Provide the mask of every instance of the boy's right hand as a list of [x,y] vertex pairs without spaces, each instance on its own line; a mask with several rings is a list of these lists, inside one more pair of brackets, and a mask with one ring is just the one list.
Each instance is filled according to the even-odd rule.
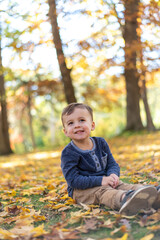
[[109,176],[103,176],[101,185],[103,186],[107,186],[108,185],[114,188],[115,186],[115,180],[111,175]]

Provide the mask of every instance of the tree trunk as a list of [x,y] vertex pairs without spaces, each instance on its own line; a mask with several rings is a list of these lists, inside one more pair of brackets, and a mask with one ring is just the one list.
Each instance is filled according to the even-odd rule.
[[64,90],[67,103],[77,102],[76,101],[76,99],[73,86],[72,81],[70,74],[71,70],[67,68],[65,60],[65,58],[62,47],[62,42],[60,36],[59,29],[57,21],[56,5],[56,1],[54,0],[48,0],[49,8],[49,15],[51,23],[52,28],[52,32],[55,46],[57,54],[58,61],[62,77],[62,81],[64,86]]
[[144,105],[145,112],[146,114],[147,126],[146,126],[148,131],[155,131],[156,129],[153,123],[153,122],[149,106],[148,102],[147,93],[146,82],[145,78],[146,68],[144,64],[143,55],[143,50],[142,45],[141,38],[142,37],[138,36],[139,46],[140,51],[139,49],[140,69],[141,67],[140,72],[141,70],[140,77],[140,81],[141,87],[140,91],[142,100]]
[[147,122],[147,130],[150,131],[155,131],[156,129],[153,123],[152,117],[150,112],[149,103],[148,105],[147,93],[146,84],[145,77],[142,81],[141,92],[141,98],[142,98],[145,110]]
[[32,121],[33,123],[32,119],[31,110],[31,99],[30,88],[29,85],[27,90],[28,94],[28,99],[27,103],[28,113],[29,123],[29,127],[31,139],[33,149],[37,148],[36,147],[35,139],[34,135],[33,126]]
[[23,120],[22,121],[23,117],[24,109],[26,108],[22,108],[21,111],[20,115],[19,122],[20,133],[22,137],[22,142],[24,147],[24,151],[27,152],[27,148],[25,142],[23,134],[24,133]]
[[124,1],[125,11],[125,23],[123,36],[125,41],[125,74],[124,72],[126,85],[127,103],[127,109],[126,107],[127,115],[127,122],[126,129],[129,130],[138,130],[143,129],[143,127],[140,114],[140,108],[139,104],[140,96],[140,89],[138,85],[138,83],[139,79],[137,70],[136,63],[137,56],[136,51],[138,41],[137,40],[137,33],[136,31],[138,26],[137,21],[137,17],[139,2],[139,0],[126,0]]
[[10,145],[8,129],[9,127],[8,128],[7,112],[7,108],[6,99],[4,83],[3,68],[2,63],[1,42],[1,38],[0,41],[0,155],[3,155],[12,153],[12,151]]

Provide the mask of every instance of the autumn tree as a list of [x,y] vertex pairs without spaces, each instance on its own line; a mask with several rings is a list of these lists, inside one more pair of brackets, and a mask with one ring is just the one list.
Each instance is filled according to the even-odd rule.
[[[159,44],[155,43],[154,44],[152,37],[150,40],[146,39],[143,38],[143,30],[145,27],[148,31],[148,35],[150,31],[151,33],[151,29],[157,29],[157,32],[155,36],[157,35],[159,31],[158,31],[160,24],[160,15],[159,6],[158,2],[153,0],[149,3],[145,5],[141,3],[139,4],[138,23],[137,36],[138,34],[138,58],[137,63],[139,71],[139,78],[140,92],[141,96],[144,106],[145,109],[147,126],[146,126],[148,130],[155,130],[155,127],[152,118],[147,95],[147,80],[146,76],[150,71],[155,72],[159,69]],[[149,54],[149,52],[151,52],[154,54]]]
[[49,15],[51,23],[52,29],[53,39],[55,46],[56,49],[59,66],[61,72],[62,80],[64,86],[64,90],[66,98],[67,103],[77,102],[76,101],[76,99],[74,89],[72,82],[71,74],[71,69],[67,68],[66,63],[66,62],[62,46],[62,41],[60,35],[57,19],[56,2],[56,0],[48,0],[49,8]]
[[[5,90],[4,77],[3,73],[2,58],[1,37],[0,36],[0,155],[8,154],[12,153],[12,151],[10,145],[9,134],[8,130],[9,130],[7,114],[7,108],[6,95]],[[0,34],[1,32],[1,25],[0,27]]]
[[124,17],[125,21],[124,30],[123,36],[125,41],[125,45],[124,49],[125,53],[125,65],[124,72],[126,85],[127,103],[127,109],[126,107],[127,115],[127,122],[126,129],[129,130],[138,130],[143,128],[143,127],[140,115],[140,109],[139,105],[140,95],[140,91],[138,83],[139,81],[139,77],[136,64],[137,60],[137,54],[138,38],[137,33],[138,25],[137,21],[140,1],[138,0],[132,0],[128,1],[124,1],[124,8],[125,6]]
[[138,54],[140,65],[139,83],[140,87],[140,95],[142,99],[144,106],[145,112],[146,114],[147,130],[152,131],[154,131],[156,129],[153,122],[149,105],[148,100],[147,94],[146,79],[146,75],[147,69],[144,63],[143,50],[143,44],[142,44],[140,36],[138,36],[139,49]]
[[[18,5],[16,1],[16,3],[10,2],[6,2],[6,4],[4,4],[4,8],[3,11],[5,14],[3,19],[4,23],[3,36],[5,40],[4,42],[6,42],[4,48],[4,49],[9,48],[16,52],[17,54],[17,55],[21,56],[22,52],[30,49],[30,44],[27,43],[27,44],[22,45],[20,39],[21,36],[24,32],[17,29],[13,29],[10,23],[10,19],[23,18],[21,19],[25,18],[24,16],[20,16],[18,12],[17,13],[16,8]],[[29,126],[31,130],[31,137],[33,144],[33,145],[35,149],[35,144],[32,126],[32,121],[30,121],[29,124]],[[5,94],[4,90],[5,90],[3,86],[4,86],[4,77],[2,76],[3,77],[1,87],[1,91],[3,95],[3,96],[1,99],[5,100],[4,96]],[[28,113],[31,119],[30,107],[31,103],[30,96],[28,98]],[[5,114],[5,103],[2,105],[4,105],[2,109],[4,109],[2,112],[4,112],[4,118],[2,123],[4,124]],[[4,129],[6,129],[7,131],[8,126],[6,122]],[[13,78],[12,77],[10,81],[12,81],[15,79]],[[8,68],[7,70],[6,68],[6,76],[7,74]],[[8,142],[8,140],[3,141],[6,142]],[[6,10],[7,8],[7,12]],[[9,38],[9,42],[8,40]]]
[[[141,18],[146,18],[147,20],[147,25],[152,22],[154,17],[158,11],[158,3],[155,1],[151,1],[150,4],[145,4],[145,2],[137,0],[135,1],[130,0],[130,1],[123,0],[118,2],[113,0],[107,1],[105,0],[100,3],[96,3],[98,7],[93,11],[89,10],[86,3],[86,8],[81,11],[81,13],[87,15],[89,19],[93,18],[92,28],[94,26],[100,30],[94,31],[89,37],[79,42],[80,50],[79,54],[82,57],[77,57],[79,66],[80,59],[84,66],[87,61],[85,55],[91,57],[91,54],[95,59],[95,70],[93,70],[98,78],[101,75],[105,75],[108,69],[115,67],[122,67],[119,76],[120,80],[120,74],[125,76],[126,100],[126,130],[138,130],[143,128],[140,111],[140,100],[142,96],[145,96],[145,108],[147,119],[147,129],[151,130],[155,129],[153,123],[149,108],[147,95],[141,95],[142,89],[140,86],[140,79],[143,74],[139,63],[140,55],[140,45],[138,32],[140,28],[138,24]],[[148,48],[151,52],[153,49],[153,41],[152,43],[152,47],[148,45],[146,49],[144,48],[143,51],[143,56],[149,53],[145,50]],[[117,84],[118,82],[118,75],[115,70],[113,73],[114,82],[117,77]],[[152,69],[149,65],[145,71],[154,71],[154,66]],[[140,14],[140,6],[143,6],[143,13]],[[143,35],[144,27],[143,28],[141,41],[144,42]],[[107,54],[109,48],[114,52]],[[142,21],[142,25],[145,26],[146,21]],[[154,26],[159,24],[154,20]],[[150,16],[146,16],[149,11]],[[148,62],[149,58],[144,60]],[[151,12],[155,14],[152,16]],[[122,56],[122,49],[124,54]],[[153,31],[152,35],[155,34],[156,35]],[[145,44],[143,42],[141,46]],[[113,55],[110,57],[107,55]],[[100,60],[102,64],[99,64]]]
[[[37,12],[33,15],[24,9],[22,14],[18,12],[19,3],[15,2],[12,6],[12,2],[11,0],[11,8],[10,15],[6,12],[5,18],[6,28],[4,32],[5,38],[5,48],[9,49],[14,57],[20,61],[16,63],[17,69],[14,68],[12,71],[15,72],[11,77],[8,73],[8,81],[10,81],[10,87],[13,84],[12,90],[16,88],[15,93],[19,90],[21,91],[24,86],[24,91],[22,91],[23,96],[20,96],[18,100],[16,94],[15,95],[13,101],[19,105],[19,109],[15,108],[15,113],[18,118],[17,124],[19,122],[20,132],[20,136],[23,142],[26,149],[25,142],[28,142],[32,149],[36,148],[36,142],[34,129],[33,122],[34,121],[32,112],[33,106],[33,92],[29,84],[31,80],[38,81],[43,81],[43,79],[48,77],[46,69],[43,69],[39,63],[35,63],[32,56],[36,50],[39,46],[50,46],[51,39],[46,37],[41,28],[41,24],[47,22],[48,18],[46,14],[45,15],[46,19],[40,16],[41,12]],[[22,59],[22,55],[26,56],[26,64],[23,69],[18,68],[18,67]],[[20,23],[22,23],[16,26],[13,24],[12,26],[12,19]],[[41,78],[37,71],[43,72],[43,77]],[[28,131],[24,131],[24,126],[27,126]],[[13,58],[10,62],[10,67],[14,61]],[[26,136],[23,137],[23,132],[27,132]],[[6,5],[8,8],[10,2],[7,2]],[[36,31],[36,40],[33,36]],[[22,124],[27,121],[27,124]],[[28,69],[25,69],[27,65]],[[30,72],[29,69],[33,69]],[[49,79],[53,79],[50,76]],[[16,111],[20,111],[17,114]],[[57,81],[61,82],[59,79]]]

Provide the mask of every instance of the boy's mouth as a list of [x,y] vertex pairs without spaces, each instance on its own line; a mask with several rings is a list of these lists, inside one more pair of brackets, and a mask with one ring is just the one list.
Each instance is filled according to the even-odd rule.
[[79,130],[74,132],[76,133],[74,134],[79,134],[84,132],[84,130]]

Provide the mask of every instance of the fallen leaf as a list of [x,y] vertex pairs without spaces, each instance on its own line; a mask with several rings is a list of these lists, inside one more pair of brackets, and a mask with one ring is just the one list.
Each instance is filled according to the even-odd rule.
[[112,229],[114,225],[115,221],[111,221],[109,218],[108,220],[104,222],[103,227],[106,227]]
[[98,208],[94,208],[96,209],[92,209],[92,214],[95,215],[99,214],[101,210]]
[[32,232],[34,237],[37,237],[47,233],[44,229],[44,224],[41,225],[31,230],[31,232]]
[[128,233],[126,233],[118,240],[127,240],[128,238]]
[[154,225],[156,226],[150,226],[146,228],[153,231],[155,231],[160,230],[160,225]]
[[11,214],[16,215],[20,213],[20,207],[19,207],[15,205],[9,207],[5,207],[5,211],[6,209],[10,215]]
[[14,234],[15,234],[15,235],[20,237],[21,236],[27,236],[28,237],[33,235],[32,230],[33,230],[33,226],[29,225],[31,226],[14,227],[14,228],[9,231]]
[[131,226],[128,220],[126,219],[122,219],[121,218],[120,223],[125,226],[127,230],[130,230],[131,228]]
[[33,215],[34,220],[37,222],[38,221],[42,221],[46,220],[46,217],[44,216],[39,215],[37,216],[38,215]]
[[65,204],[57,204],[59,203],[56,204],[51,206],[52,209],[59,209],[63,207],[67,207],[66,206]]
[[121,230],[121,228],[117,228],[111,232],[111,236],[113,236],[113,235]]
[[7,216],[8,214],[8,212],[4,211],[0,213],[0,216],[3,217]]
[[7,239],[8,240],[17,238],[18,237],[9,231],[5,230],[4,230],[0,228],[0,239]]
[[59,212],[65,211],[69,209],[71,209],[71,207],[69,206],[64,206],[66,207],[59,208],[58,211]]
[[96,218],[92,218],[90,219],[84,219],[85,225],[84,226],[86,230],[94,230],[97,228],[98,220]]
[[90,210],[90,207],[87,205],[83,203],[80,203],[81,206],[86,210]]
[[154,235],[155,234],[150,234],[140,239],[141,240],[149,240],[153,239]]

